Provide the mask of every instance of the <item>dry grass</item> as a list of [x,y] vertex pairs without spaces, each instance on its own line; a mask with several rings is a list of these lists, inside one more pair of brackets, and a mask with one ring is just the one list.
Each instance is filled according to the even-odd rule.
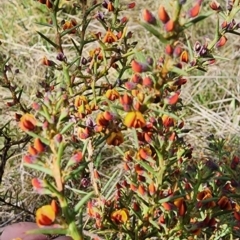
[[[213,134],[228,138],[230,144],[238,143],[238,135],[240,131],[240,87],[239,82],[240,68],[239,59],[240,55],[239,46],[239,38],[235,37],[229,37],[227,47],[215,54],[219,56],[228,58],[230,60],[219,60],[216,65],[210,67],[208,73],[196,73],[196,75],[190,77],[182,93],[183,102],[188,106],[185,110],[185,117],[188,128],[192,129],[187,137],[191,143],[195,145],[197,151],[202,151],[206,141],[206,136]],[[38,86],[38,82],[44,78],[45,71],[41,66],[40,62],[43,56],[47,56],[51,58],[55,58],[54,54],[49,50],[49,46],[45,44],[35,32],[44,30],[47,34],[50,30],[35,23],[41,21],[46,21],[44,14],[39,14],[45,11],[45,8],[36,2],[28,0],[2,0],[0,3],[0,15],[1,17],[0,28],[1,53],[11,57],[10,63],[13,65],[13,69],[19,69],[21,72],[14,77],[14,81],[25,88],[25,93],[24,98],[26,105],[30,104]],[[13,198],[13,204],[27,203],[29,212],[33,211],[37,202],[36,198],[27,182],[29,175],[21,166],[21,161],[23,152],[20,152],[11,158],[8,162],[3,181],[0,190],[0,197],[4,197],[4,193],[10,194],[10,192],[18,195],[18,199]],[[126,11],[125,14],[129,17],[131,22],[129,29],[134,32],[134,37],[139,40],[140,39],[138,47],[151,55],[158,56],[163,52],[163,48],[154,37],[145,32],[138,24],[141,13],[141,9],[146,7],[146,1],[139,0],[137,8],[132,11]],[[214,28],[211,28],[212,22],[216,20],[212,17],[204,23],[200,23],[194,28],[189,29],[190,40],[193,45],[196,40],[203,42],[207,39],[213,38]],[[21,209],[17,209],[0,202],[0,215],[5,217],[0,219],[0,227],[12,220],[23,220],[25,214]],[[15,111],[6,107],[4,103],[9,94],[5,89],[0,88],[0,103],[1,125],[14,115]],[[158,7],[158,1],[150,1],[149,9],[155,11]],[[101,31],[98,24],[91,23],[91,31]],[[90,50],[93,46],[89,45],[86,51]],[[10,200],[10,195],[5,199]]]

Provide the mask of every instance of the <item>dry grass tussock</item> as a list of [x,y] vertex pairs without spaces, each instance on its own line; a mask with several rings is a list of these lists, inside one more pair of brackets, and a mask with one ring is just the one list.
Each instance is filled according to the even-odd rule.
[[[235,37],[229,37],[228,46],[224,48],[224,52],[220,51],[215,54],[228,59],[224,60],[219,60],[217,64],[211,67],[207,73],[198,72],[193,76],[188,77],[188,82],[184,88],[182,95],[184,102],[188,107],[184,110],[186,122],[186,127],[191,129],[187,137],[191,143],[198,147],[199,151],[203,151],[206,136],[213,134],[230,139],[228,144],[234,144],[238,143],[240,128],[240,87],[239,83],[240,67],[240,51],[239,38]],[[0,3],[0,30],[1,54],[5,54],[11,58],[10,62],[14,69],[19,69],[20,73],[15,76],[15,81],[24,87],[26,93],[23,97],[27,105],[31,105],[31,98],[34,98],[39,81],[44,79],[45,70],[41,65],[41,60],[43,56],[55,59],[55,55],[36,33],[36,31],[44,31],[47,35],[50,31],[45,27],[35,24],[40,21],[45,21],[46,14],[40,12],[46,12],[45,7],[32,0],[2,0]],[[31,187],[27,183],[27,179],[31,177],[30,173],[25,172],[21,165],[22,152],[17,152],[8,162],[3,181],[0,190],[0,228],[10,221],[14,221],[23,220],[25,215],[32,219],[30,212],[33,212],[36,206],[38,197],[33,193]],[[159,56],[163,51],[163,46],[157,42],[155,38],[144,31],[138,24],[142,9],[146,7],[146,1],[142,0],[138,0],[136,9],[123,13],[130,18],[129,29],[134,32],[134,36],[138,42],[138,48],[151,55]],[[209,27],[214,19],[209,18],[205,23],[201,23],[189,30],[190,41],[193,45],[195,41],[205,42],[212,38],[214,29]],[[9,92],[0,87],[0,126],[13,116],[16,111],[8,109],[4,103],[9,96]],[[159,1],[148,1],[149,10],[155,12],[159,4]],[[98,24],[92,23],[91,26],[92,31],[102,31]],[[19,210],[1,201],[4,198],[13,205],[19,205]],[[89,45],[89,47],[86,51],[90,50],[93,46]],[[23,211],[25,206],[29,212]],[[41,202],[46,201],[41,196]],[[207,8],[207,4],[203,7]]]

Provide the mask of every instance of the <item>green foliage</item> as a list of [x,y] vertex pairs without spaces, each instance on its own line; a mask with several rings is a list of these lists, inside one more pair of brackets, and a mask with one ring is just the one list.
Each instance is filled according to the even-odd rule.
[[[128,30],[129,19],[124,16],[124,10],[135,8],[135,2],[125,3],[118,1],[104,1],[100,3],[81,0],[73,4],[64,3],[60,1],[40,0],[36,3],[41,11],[38,23],[48,31],[36,31],[52,54],[48,56],[42,56],[41,64],[46,70],[45,79],[40,82],[31,106],[25,104],[24,97],[28,97],[28,92],[14,81],[14,77],[17,73],[6,56],[1,57],[1,72],[0,85],[10,93],[8,108],[16,110],[15,118],[4,124],[0,130],[2,158],[1,169],[5,168],[6,161],[16,153],[14,146],[24,149],[23,164],[33,175],[31,182],[34,190],[39,194],[48,196],[48,203],[38,208],[36,212],[36,221],[39,226],[51,226],[50,228],[36,230],[35,233],[70,235],[74,240],[85,239],[132,239],[197,239],[201,238],[214,239],[239,237],[240,212],[238,171],[240,158],[227,148],[226,140],[211,135],[206,141],[211,158],[193,158],[195,149],[183,137],[186,133],[182,116],[186,108],[180,92],[190,76],[197,76],[208,71],[210,67],[218,61],[227,60],[217,52],[227,44],[229,34],[238,34],[239,25],[234,19],[240,8],[237,0],[226,9],[215,1],[210,1],[208,8],[199,0],[194,2],[193,6],[177,0],[172,1],[172,15],[161,5],[156,16],[148,10],[143,10],[141,26],[150,33],[164,50],[155,58],[147,56],[137,48],[137,44],[131,36],[135,34]],[[215,35],[207,42],[201,43],[188,37],[191,28],[215,15]],[[205,104],[210,96],[200,93],[196,95],[199,101]],[[118,165],[111,161],[103,162],[113,155]],[[98,30],[92,29],[91,24],[99,26]],[[42,14],[48,18],[47,23],[43,21]],[[17,127],[13,124],[13,120],[17,122]]]

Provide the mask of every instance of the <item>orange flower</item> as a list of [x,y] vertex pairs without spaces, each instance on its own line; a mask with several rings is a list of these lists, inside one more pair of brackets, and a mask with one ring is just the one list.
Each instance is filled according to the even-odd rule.
[[85,128],[78,128],[77,135],[80,139],[88,139],[86,138],[90,137],[91,133],[89,128],[87,127]]
[[174,119],[165,114],[162,116],[162,122],[164,127],[167,128],[174,126]]
[[87,98],[84,96],[77,96],[75,99],[74,103],[75,107],[78,107],[82,105],[83,104],[87,104],[88,102]]
[[178,208],[178,212],[180,216],[184,216],[186,212],[187,209],[186,204],[184,200],[184,198],[179,198],[175,200],[174,201],[174,205]]
[[164,210],[169,211],[176,209],[175,208],[174,204],[173,204],[169,202],[164,202],[163,201],[162,206],[164,209]]
[[109,145],[118,146],[122,143],[123,143],[124,140],[123,135],[121,131],[117,132],[111,132],[110,136],[106,139],[107,144]]
[[135,170],[138,175],[140,175],[144,174],[145,171],[144,168],[143,168],[138,164],[135,165]]
[[223,196],[218,200],[217,205],[223,210],[232,210],[232,206],[230,200],[225,196]]
[[119,92],[117,90],[113,89],[108,89],[105,94],[105,95],[109,100],[113,101],[119,98],[120,96]]
[[39,226],[46,226],[50,225],[54,223],[56,217],[56,213],[51,205],[44,205],[36,211],[36,222],[38,225]]
[[203,200],[210,199],[214,196],[212,196],[212,191],[211,193],[210,189],[207,188],[197,194],[197,199],[200,200],[199,205],[198,203],[198,207],[200,207],[204,206],[208,208],[211,208],[216,206],[216,203],[214,201],[210,201],[205,203],[200,202]]
[[114,119],[114,115],[110,112],[109,111],[105,111],[104,113],[103,111],[103,117],[108,121],[110,121]]
[[187,63],[188,63],[189,59],[189,58],[188,54],[186,50],[185,50],[181,53],[180,60],[181,61]]
[[92,113],[92,110],[90,105],[88,104],[84,104],[78,107],[78,111],[77,115],[79,118],[83,118],[87,115]]
[[124,157],[123,160],[128,161],[132,161],[135,153],[134,150],[130,149],[132,150],[128,150],[128,151],[124,153]]
[[141,112],[137,111],[133,111],[135,112],[130,112],[125,116],[124,123],[125,126],[130,127],[137,128],[141,128],[145,126],[146,124],[146,122]]
[[49,60],[45,55],[41,62],[43,65],[48,66],[54,66],[54,62],[51,60]]
[[117,41],[118,40],[117,35],[116,37],[110,29],[109,29],[105,35],[102,41],[105,43],[110,43],[110,44]]
[[36,149],[38,154],[44,152],[46,147],[42,141],[38,138],[37,137],[34,141],[34,146],[33,144],[34,149]]
[[99,126],[106,127],[109,123],[109,122],[104,116],[104,112],[103,114],[102,112],[98,114],[96,118],[96,124]]
[[115,210],[115,211],[111,213],[111,219],[114,223],[118,225],[121,224],[125,224],[129,219],[129,211],[125,208],[117,210]]
[[55,213],[58,214],[60,210],[60,208],[57,202],[53,199],[51,202],[51,206]]
[[138,159],[147,160],[152,157],[152,152],[150,148],[148,147],[142,147],[138,150],[137,157]]
[[[73,34],[76,33],[76,28],[75,28],[74,27],[78,24],[77,23],[75,19],[70,20],[72,21],[67,21],[63,24],[62,28],[64,29],[62,30],[68,30],[72,29],[71,31],[69,33]],[[74,28],[73,30],[72,28],[73,28]]]
[[38,152],[34,147],[30,145],[28,148],[28,153],[33,156],[35,156],[39,153]]
[[21,117],[19,124],[19,127],[24,131],[32,131],[34,130],[37,123],[36,119],[35,118],[32,114],[27,113],[25,114]]

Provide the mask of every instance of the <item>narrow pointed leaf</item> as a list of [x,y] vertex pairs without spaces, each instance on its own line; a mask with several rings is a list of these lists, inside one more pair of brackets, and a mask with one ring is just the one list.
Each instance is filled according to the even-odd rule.
[[40,228],[38,229],[30,230],[25,233],[30,234],[44,234],[57,235],[55,234],[65,235],[69,232],[68,231],[67,229],[49,228]]
[[38,34],[50,44],[57,49],[60,47],[55,43],[52,41],[47,37],[43,34],[41,32],[37,31]]
[[187,72],[179,68],[175,67],[171,67],[170,71],[178,74],[181,76],[186,76],[189,74]]
[[[105,185],[103,189],[102,190],[103,195],[104,195],[106,190],[108,189],[111,184],[112,184],[113,188],[115,188],[115,184],[113,184],[113,181],[119,172],[120,171],[116,171],[111,177]],[[111,192],[110,189],[106,194],[106,199],[110,196]]]
[[146,23],[143,22],[139,23],[148,31],[158,38],[162,43],[166,43],[167,41],[164,37],[159,31],[160,30],[158,30],[152,26]]
[[75,214],[76,213],[80,212],[79,211],[83,206],[90,198],[94,196],[95,193],[93,191],[89,193],[85,196],[83,197],[82,198],[75,206],[74,209]]
[[200,15],[197,17],[184,24],[183,27],[184,29],[188,28],[193,25],[207,18],[213,14],[214,12],[212,11],[210,11],[202,15]]
[[32,169],[40,171],[48,175],[52,176],[52,171],[48,168],[46,168],[42,166],[35,164],[24,163],[24,166],[28,167]]
[[35,22],[35,24],[43,26],[50,27],[52,28],[53,26],[52,25],[47,23]]

